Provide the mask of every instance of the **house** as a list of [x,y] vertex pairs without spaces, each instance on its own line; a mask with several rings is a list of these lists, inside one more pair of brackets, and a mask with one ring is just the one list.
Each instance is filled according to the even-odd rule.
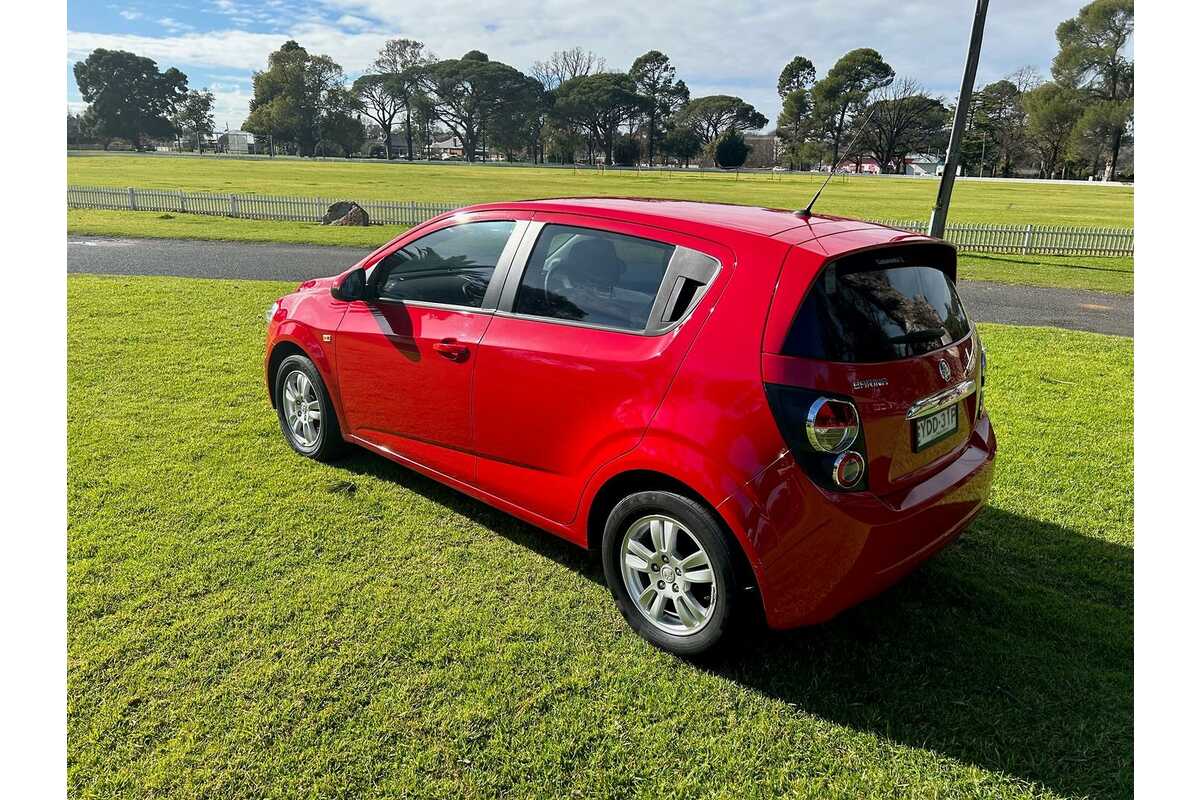
[[429,158],[433,160],[440,160],[463,159],[465,151],[462,142],[456,137],[451,137],[435,141],[428,146]]
[[841,161],[837,168],[838,172],[856,173],[865,174],[877,175],[881,173],[881,169],[877,160],[871,157],[863,157],[860,161],[856,159],[846,159]]
[[743,136],[745,143],[750,149],[743,167],[751,168],[770,168],[778,165],[781,148],[779,137],[774,135],[748,135]]
[[937,154],[930,154],[915,154],[905,158],[905,175],[930,176],[940,175],[944,164],[944,156]]
[[227,131],[221,134],[217,140],[217,148],[219,152],[244,155],[251,152],[252,135],[246,132],[238,130],[239,131]]

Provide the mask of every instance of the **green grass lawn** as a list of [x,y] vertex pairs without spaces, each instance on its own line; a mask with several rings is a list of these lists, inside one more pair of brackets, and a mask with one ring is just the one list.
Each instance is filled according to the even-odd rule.
[[1131,797],[1133,717],[1132,340],[1047,329],[983,326],[989,357],[988,401],[1001,441],[992,504],[962,539],[890,592],[819,628],[758,636],[738,652],[700,667],[656,651],[627,629],[611,601],[597,564],[571,546],[363,451],[333,466],[306,461],[286,448],[262,385],[263,310],[292,283],[68,276],[68,790],[74,798],[449,797],[927,797]]
[[[814,174],[733,174],[661,172],[636,173],[526,167],[413,165],[394,162],[315,162],[88,155],[67,158],[70,184],[325,197],[332,198],[468,203],[574,195],[613,195],[680,198],[790,208],[805,207],[822,178]],[[1128,186],[1094,186],[962,181],[956,184],[949,222],[971,222],[1118,227],[1133,226],[1133,188]],[[937,193],[936,179],[860,178],[833,181],[821,197],[819,211],[856,217],[898,219],[927,219]]]
[[[198,239],[252,242],[276,242],[373,248],[384,243],[406,229],[402,226],[372,226],[368,228],[325,226],[313,223],[260,221],[186,214],[72,209],[68,211],[68,233],[72,235]],[[1039,286],[1075,288],[1127,293],[1133,292],[1133,258],[1121,258],[990,255],[961,252],[960,257],[960,278]]]

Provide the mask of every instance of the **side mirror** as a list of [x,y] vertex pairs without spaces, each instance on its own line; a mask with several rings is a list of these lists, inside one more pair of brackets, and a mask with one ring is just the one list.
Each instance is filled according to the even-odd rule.
[[365,270],[360,268],[348,273],[339,284],[331,288],[331,295],[336,299],[344,301],[364,300],[367,292]]

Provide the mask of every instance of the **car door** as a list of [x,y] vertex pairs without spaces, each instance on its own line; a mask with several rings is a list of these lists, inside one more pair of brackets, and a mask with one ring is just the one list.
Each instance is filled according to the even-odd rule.
[[477,346],[491,319],[504,275],[530,214],[489,212],[452,217],[403,241],[366,264],[369,299],[351,302],[337,331],[335,349],[339,386],[347,431],[351,436],[453,478],[470,482],[474,477],[471,393]]
[[477,485],[551,521],[568,523],[574,517],[582,488],[596,467],[637,445],[702,320],[701,310],[718,294],[723,263],[733,264],[727,250],[711,243],[666,230],[567,214],[537,213],[530,224],[507,277],[497,309],[480,345],[475,377]]

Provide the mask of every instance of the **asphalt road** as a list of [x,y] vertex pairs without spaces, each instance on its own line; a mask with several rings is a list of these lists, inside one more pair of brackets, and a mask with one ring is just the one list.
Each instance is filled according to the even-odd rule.
[[[145,239],[112,239],[71,235],[68,239],[68,272],[129,275],[161,275],[206,278],[279,280],[296,281],[335,274],[359,259],[369,251],[352,248],[278,244],[253,244],[191,240]],[[1133,296],[1089,291],[1021,286],[964,280],[958,290],[973,319],[985,322],[1049,326],[1133,337]]]

